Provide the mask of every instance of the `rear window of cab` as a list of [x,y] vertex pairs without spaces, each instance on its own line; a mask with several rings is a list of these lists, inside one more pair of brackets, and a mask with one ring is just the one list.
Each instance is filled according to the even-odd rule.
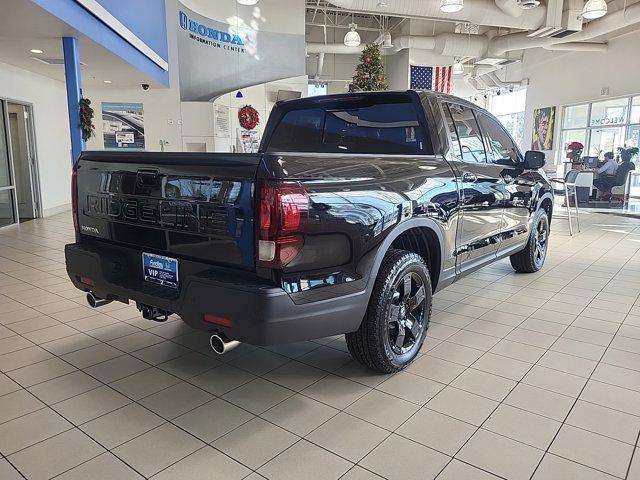
[[290,110],[284,114],[275,128],[267,148],[267,152],[308,152],[331,153],[388,154],[433,154],[430,140],[425,136],[414,104],[408,99],[404,102],[385,102],[359,106],[357,102],[342,102],[324,107],[303,108]]

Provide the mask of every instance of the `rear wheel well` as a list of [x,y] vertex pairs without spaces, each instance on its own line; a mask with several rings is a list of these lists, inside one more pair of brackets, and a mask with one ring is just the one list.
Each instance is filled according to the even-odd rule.
[[439,240],[435,232],[429,228],[425,227],[416,227],[405,231],[394,240],[390,248],[403,249],[418,254],[423,258],[428,267],[431,279],[432,289],[435,291],[438,282],[441,269],[441,253]]

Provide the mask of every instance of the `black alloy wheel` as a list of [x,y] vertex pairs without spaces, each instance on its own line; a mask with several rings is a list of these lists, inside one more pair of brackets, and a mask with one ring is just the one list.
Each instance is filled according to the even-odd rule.
[[524,249],[510,256],[511,265],[518,273],[531,273],[539,271],[543,267],[547,255],[550,229],[549,218],[546,211],[542,208],[537,211],[533,221],[528,241]]
[[365,316],[357,331],[346,334],[346,341],[349,351],[354,358],[367,367],[382,373],[394,373],[406,368],[417,356],[427,334],[432,304],[432,292],[431,279],[428,268],[423,258],[415,253],[403,250],[389,250],[385,255],[378,272]]
[[425,312],[426,298],[424,282],[417,273],[409,272],[397,281],[388,313],[388,340],[392,351],[398,355],[406,354],[420,341],[425,330]]
[[549,225],[547,216],[541,216],[536,226],[536,229],[533,236],[534,238],[534,262],[538,271],[543,265],[546,257],[549,232]]

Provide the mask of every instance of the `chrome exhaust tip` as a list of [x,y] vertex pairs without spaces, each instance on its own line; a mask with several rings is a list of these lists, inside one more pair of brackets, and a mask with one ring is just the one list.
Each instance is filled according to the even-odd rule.
[[109,300],[98,297],[93,294],[93,292],[88,292],[86,297],[88,305],[93,308],[97,308],[108,304],[112,302],[112,300]]
[[223,334],[215,334],[210,336],[210,345],[213,351],[220,355],[225,354],[239,345],[240,345],[240,342],[235,340],[230,340]]

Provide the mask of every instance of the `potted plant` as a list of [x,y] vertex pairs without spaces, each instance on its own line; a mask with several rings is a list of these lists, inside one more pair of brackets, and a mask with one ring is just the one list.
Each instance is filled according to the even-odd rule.
[[582,155],[584,148],[583,144],[576,141],[572,141],[567,147],[566,157],[571,160],[572,164],[572,169],[581,169],[583,165]]
[[622,147],[618,147],[618,152],[622,161],[631,161],[640,151],[639,147],[628,147],[630,148]]

